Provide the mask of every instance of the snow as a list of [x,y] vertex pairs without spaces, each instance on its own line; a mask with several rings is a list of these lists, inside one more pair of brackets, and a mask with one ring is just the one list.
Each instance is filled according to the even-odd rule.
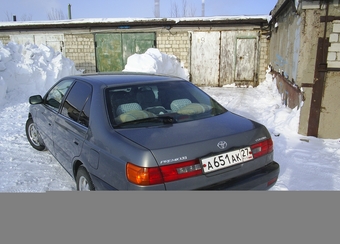
[[269,22],[271,18],[270,15],[231,15],[227,16],[223,16],[203,17],[193,17],[171,18],[84,18],[74,19],[60,20],[38,21],[16,21],[0,22],[0,26],[7,27],[43,25],[49,26],[50,25],[54,26],[58,25],[73,24],[80,24],[84,25],[92,23],[98,23],[96,24],[103,23],[131,23],[150,22],[159,21],[166,22],[166,21],[178,23],[180,22],[195,21],[211,22],[212,21],[237,20],[248,20],[257,19],[257,20],[261,19],[266,20]]
[[0,41],[0,105],[5,102],[10,102],[14,100],[18,100],[22,98],[27,101],[28,97],[33,94],[44,94],[55,82],[55,81],[69,74],[81,73],[75,69],[73,61],[65,58],[60,52],[56,52],[51,48],[45,45],[36,46],[36,45],[28,43],[24,45],[19,45],[13,42],[11,42],[4,46]]
[[184,79],[189,79],[189,74],[187,69],[183,69],[184,65],[178,61],[177,57],[173,55],[169,55],[162,53],[157,49],[153,48],[149,48],[144,54],[134,54],[128,57],[127,64],[123,71],[156,73],[161,74],[169,74],[180,77]]
[[[25,124],[29,107],[28,96],[38,94],[43,95],[51,85],[63,76],[80,73],[75,68],[74,63],[46,45],[37,46],[32,44],[20,45],[12,42],[4,46],[0,41],[0,180],[0,192],[35,192],[58,191],[72,191],[76,190],[74,181],[59,164],[48,151],[39,152],[33,149],[27,141],[25,133]],[[231,85],[226,87],[201,87],[204,90],[229,110],[261,123],[266,126],[272,135],[274,143],[274,159],[280,164],[281,169],[278,181],[270,191],[293,191],[340,190],[340,139],[334,140],[303,136],[297,133],[300,114],[300,110],[287,108],[282,104],[280,95],[277,90],[272,76],[268,71],[266,80],[256,87],[242,88]],[[149,72],[176,75],[187,75],[187,70],[183,69],[174,56],[164,54],[155,49],[150,49],[144,54],[131,56],[124,70],[140,71],[140,67]]]

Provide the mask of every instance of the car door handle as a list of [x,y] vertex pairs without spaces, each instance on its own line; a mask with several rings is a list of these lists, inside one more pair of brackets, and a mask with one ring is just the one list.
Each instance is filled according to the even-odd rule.
[[74,144],[78,146],[79,144],[77,140],[72,141],[74,142]]

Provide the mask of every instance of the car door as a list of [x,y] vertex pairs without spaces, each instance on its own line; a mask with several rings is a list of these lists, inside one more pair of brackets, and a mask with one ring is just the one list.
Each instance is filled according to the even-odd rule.
[[55,156],[67,171],[72,174],[72,162],[74,157],[79,156],[82,146],[87,134],[92,91],[92,87],[88,83],[81,81],[76,81],[67,95],[63,103],[59,114],[56,115],[55,120],[55,127],[53,136],[55,152]]
[[57,115],[64,97],[73,82],[74,81],[70,79],[66,79],[68,80],[63,80],[57,83],[55,86],[50,89],[44,97],[44,103],[40,106],[34,119],[35,122],[38,127],[41,136],[46,146],[53,155],[55,154],[54,145],[53,135],[55,119]]

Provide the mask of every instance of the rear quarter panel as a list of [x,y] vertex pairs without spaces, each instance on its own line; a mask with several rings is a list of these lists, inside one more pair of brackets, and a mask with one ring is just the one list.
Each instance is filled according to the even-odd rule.
[[[126,177],[126,163],[129,162],[139,165],[152,167],[158,165],[150,151],[146,148],[130,140],[119,134],[111,127],[106,109],[103,87],[94,87],[93,96],[91,105],[90,124],[86,139],[84,142],[80,157],[74,159],[74,162],[81,161],[89,172],[91,174],[101,179],[113,187],[119,190],[123,190],[134,189],[136,186],[130,183]],[[148,187],[137,187],[140,188],[145,189],[149,188],[164,189],[164,185],[158,185],[160,186]]]

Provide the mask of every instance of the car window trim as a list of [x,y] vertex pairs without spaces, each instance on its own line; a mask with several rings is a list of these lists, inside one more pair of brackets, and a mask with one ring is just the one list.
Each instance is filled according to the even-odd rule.
[[[55,111],[58,113],[61,113],[61,110],[63,106],[64,102],[70,91],[73,86],[74,86],[76,79],[68,79],[66,78],[61,80],[49,89],[46,93],[43,98],[43,105],[50,110]],[[48,95],[52,90],[54,88],[64,80],[72,80],[70,86],[67,91],[64,95],[63,99],[61,101],[60,105],[58,109],[53,109],[53,107],[47,104],[47,97]]]
[[78,122],[73,120],[70,118],[66,116],[61,113],[57,113],[57,117],[58,116],[62,117],[76,125],[81,127],[84,128],[85,132],[88,133],[86,132],[90,129],[89,128],[83,125]]
[[[89,126],[85,126],[78,122],[81,114],[84,110],[88,101],[92,101],[93,88],[92,84],[89,83],[85,81],[78,79],[73,79],[73,80],[68,90],[65,94],[61,102],[59,109],[57,113],[70,120],[71,120],[81,126],[88,129]],[[77,121],[73,120],[67,116],[63,115],[62,113],[62,109],[64,106],[65,101],[69,94],[72,89],[77,82],[81,82],[86,84],[89,85],[89,86],[91,90],[89,95],[86,99],[83,106],[82,107],[77,118]],[[89,117],[90,119],[90,114]],[[65,80],[67,80],[66,78]]]

